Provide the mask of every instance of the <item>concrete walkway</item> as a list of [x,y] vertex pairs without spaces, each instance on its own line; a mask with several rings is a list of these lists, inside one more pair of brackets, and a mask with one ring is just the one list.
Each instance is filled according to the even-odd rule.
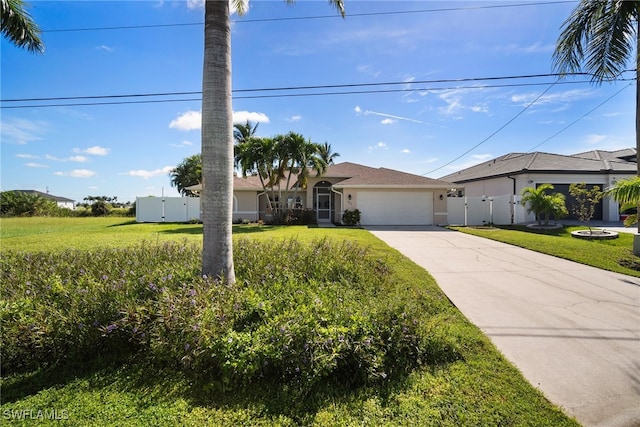
[[471,322],[478,326],[535,387],[539,388],[549,400],[559,406],[585,426],[640,426],[640,279],[594,268],[505,244],[437,227],[368,227],[372,233],[428,271],[451,300]]

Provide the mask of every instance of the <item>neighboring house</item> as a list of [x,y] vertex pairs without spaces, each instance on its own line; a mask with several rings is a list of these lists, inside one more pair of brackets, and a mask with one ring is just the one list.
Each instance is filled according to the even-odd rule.
[[[289,191],[264,192],[258,176],[234,177],[233,221],[244,219],[269,221],[268,196],[273,204],[285,203],[289,208],[312,209],[318,223],[340,223],[345,210],[359,210],[361,214],[361,225],[435,225],[447,223],[447,191],[452,187],[451,183],[384,168],[374,168],[347,162],[329,166],[324,174],[317,178],[313,172],[308,180],[307,187]],[[137,198],[138,222],[153,217],[144,213],[145,198]],[[199,191],[200,186],[192,186],[191,190]],[[181,203],[187,206],[187,200]]]
[[47,193],[42,192],[35,190],[12,190],[15,192],[37,195],[47,199],[55,201],[59,207],[63,208],[67,208],[72,210],[75,209],[75,201],[71,199],[63,197],[57,196]]
[[[637,171],[637,154],[634,148],[615,151],[598,150],[570,155],[563,155],[539,152],[527,153],[510,153],[466,169],[441,177],[441,179],[455,184],[457,195],[463,195],[469,198],[505,196],[509,195],[518,197],[524,187],[535,187],[544,183],[553,184],[555,192],[560,192],[566,195],[569,209],[572,201],[569,191],[570,184],[584,182],[589,186],[597,185],[602,190],[615,185],[617,181],[635,176]],[[619,205],[610,198],[604,198],[597,207],[593,220],[619,221]],[[533,217],[529,216],[523,221],[514,221],[519,222],[533,221]]]

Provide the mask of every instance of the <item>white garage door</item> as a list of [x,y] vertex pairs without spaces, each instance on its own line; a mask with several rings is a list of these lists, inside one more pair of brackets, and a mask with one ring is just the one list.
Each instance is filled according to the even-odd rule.
[[361,191],[357,195],[357,206],[361,213],[361,225],[433,225],[433,193],[426,191],[403,192]]

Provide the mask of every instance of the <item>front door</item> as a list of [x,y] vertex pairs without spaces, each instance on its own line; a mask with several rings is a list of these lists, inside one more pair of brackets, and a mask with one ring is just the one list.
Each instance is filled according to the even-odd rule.
[[326,223],[331,222],[331,213],[332,209],[331,204],[331,194],[318,192],[316,194],[317,220],[318,223]]

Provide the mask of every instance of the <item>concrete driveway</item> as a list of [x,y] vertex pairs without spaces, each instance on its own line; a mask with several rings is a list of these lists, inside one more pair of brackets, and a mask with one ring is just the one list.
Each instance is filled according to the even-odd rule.
[[368,227],[369,231],[428,271],[450,299],[472,323],[478,326],[535,387],[539,388],[549,400],[559,406],[585,426],[640,426],[640,279],[605,271],[505,244],[437,227]]

